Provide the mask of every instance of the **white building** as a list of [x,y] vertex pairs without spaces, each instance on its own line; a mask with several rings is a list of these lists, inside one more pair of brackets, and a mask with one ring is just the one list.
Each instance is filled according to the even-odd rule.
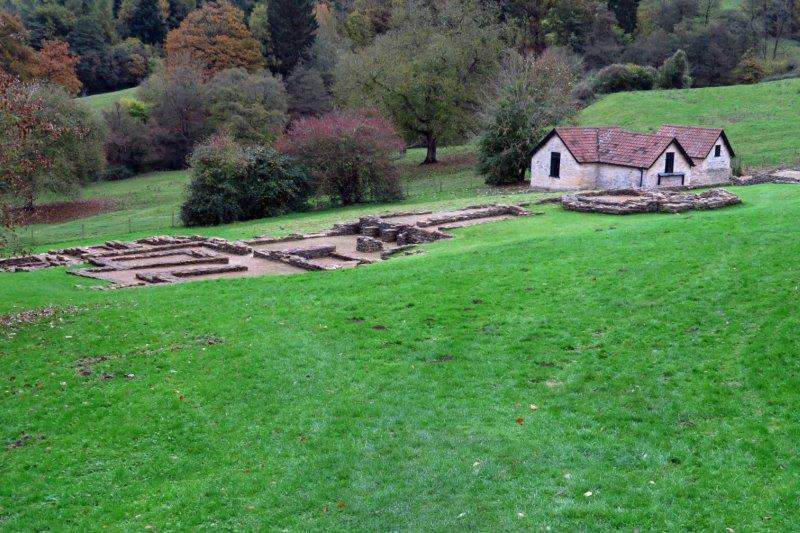
[[[617,127],[560,127],[551,131],[533,150],[531,166],[531,186],[546,189],[650,188],[703,185],[726,182],[731,174],[731,158],[734,154],[723,130],[675,126],[664,126],[658,134],[645,134],[627,131]],[[692,147],[691,152],[685,147],[684,141]]]

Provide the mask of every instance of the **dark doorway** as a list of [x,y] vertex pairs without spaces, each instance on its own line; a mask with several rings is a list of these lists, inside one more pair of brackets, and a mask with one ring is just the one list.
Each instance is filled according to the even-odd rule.
[[667,152],[666,154],[665,165],[665,173],[670,174],[674,172],[674,155],[676,155],[672,152]]
[[550,171],[550,177],[555,178],[560,178],[560,164],[561,154],[558,152],[551,152]]

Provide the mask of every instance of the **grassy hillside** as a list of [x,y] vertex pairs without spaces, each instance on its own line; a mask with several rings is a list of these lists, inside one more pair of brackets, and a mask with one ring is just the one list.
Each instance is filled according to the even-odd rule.
[[795,162],[800,156],[800,97],[800,78],[759,84],[685,90],[620,93],[609,95],[582,111],[579,118],[581,125],[606,125],[615,124],[641,131],[654,131],[663,123],[718,126],[725,128],[734,147],[746,166],[759,166]]
[[134,87],[117,91],[99,94],[78,98],[78,100],[86,104],[91,108],[99,112],[112,107],[116,102],[125,97],[134,98],[138,87]]
[[[318,530],[701,530],[796,530],[800,522],[797,498],[800,436],[796,296],[800,274],[800,240],[794,238],[800,211],[800,187],[770,185],[735,189],[746,200],[743,206],[717,211],[618,218],[567,212],[545,205],[545,215],[461,229],[455,239],[426,246],[427,253],[349,271],[276,278],[240,278],[144,289],[97,292],[85,288],[96,282],[69,277],[60,270],[0,275],[0,314],[49,305],[65,310],[51,319],[0,331],[0,421],[0,522],[6,530],[69,529],[180,530],[204,528]],[[77,374],[77,360],[101,357],[90,377]],[[264,231],[279,232],[287,220],[262,221]]]
[[[107,213],[58,224],[32,225],[19,230],[22,240],[27,245],[46,248],[112,239],[126,239],[154,234],[185,233],[190,230],[180,226],[179,212],[189,177],[187,171],[149,173],[129,180],[96,183],[83,190],[80,197],[110,199],[116,201],[117,209]],[[433,167],[421,167],[418,163],[425,158],[421,149],[408,150],[401,162],[401,170],[407,199],[405,203],[432,202],[432,205],[445,205],[449,202],[472,197],[484,191],[483,178],[475,173],[470,146],[446,147],[441,150],[441,165]],[[216,235],[224,234],[234,237],[253,236],[267,221],[255,222],[216,229],[197,230]],[[373,205],[353,208],[347,211],[347,216],[356,217],[360,214],[373,213],[387,208]],[[289,218],[297,221],[284,228],[286,232],[301,230],[308,215],[299,214]],[[343,216],[341,210],[329,210],[327,215],[330,222]],[[52,196],[42,198],[42,202],[61,200],[66,198]]]

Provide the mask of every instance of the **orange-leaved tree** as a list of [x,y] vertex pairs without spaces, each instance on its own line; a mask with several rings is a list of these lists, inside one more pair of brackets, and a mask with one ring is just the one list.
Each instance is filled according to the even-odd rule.
[[66,42],[54,40],[44,40],[35,65],[33,72],[35,78],[47,81],[61,86],[71,95],[75,96],[80,92],[82,85],[76,74],[76,67],[79,61],[79,57],[69,53],[69,46]]
[[243,11],[224,0],[205,3],[202,8],[192,12],[183,20],[179,27],[168,34],[165,45],[166,58],[168,67],[184,61],[186,57],[202,66],[207,74],[211,75],[224,69],[241,67],[251,71],[263,67],[265,62],[259,41],[255,39],[245,23]]

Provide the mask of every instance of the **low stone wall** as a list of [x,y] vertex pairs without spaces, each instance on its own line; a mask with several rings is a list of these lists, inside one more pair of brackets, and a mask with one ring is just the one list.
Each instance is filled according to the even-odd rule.
[[741,203],[741,198],[723,189],[714,189],[698,194],[632,189],[613,189],[587,193],[563,196],[561,202],[564,209],[582,212],[594,212],[618,215],[661,212],[670,213],[682,212],[694,209],[699,210],[716,209]]
[[327,267],[316,264],[300,256],[290,254],[284,251],[266,250],[256,250],[253,255],[256,257],[280,262],[306,270],[311,271],[318,271],[331,270],[335,268]]

